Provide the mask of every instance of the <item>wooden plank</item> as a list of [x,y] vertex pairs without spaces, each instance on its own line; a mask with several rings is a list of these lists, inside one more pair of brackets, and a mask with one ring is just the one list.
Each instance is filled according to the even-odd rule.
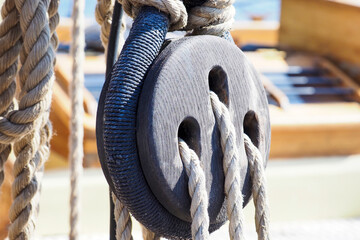
[[267,45],[272,46],[277,45],[278,41],[279,22],[263,21],[236,21],[233,25],[231,32],[233,38],[236,45],[241,46],[248,44],[256,44]]
[[351,4],[338,1],[318,0],[283,0],[282,3],[280,27],[279,40],[280,45],[284,47],[289,47],[293,49],[309,51],[332,57],[339,60],[357,64],[360,64],[360,30],[359,26],[360,22],[360,8],[359,4]]
[[270,158],[294,157],[316,156],[345,155],[360,153],[360,138],[356,137],[360,135],[360,106],[356,103],[333,103],[329,104],[317,104],[293,105],[285,111],[270,105],[270,118],[272,126],[272,133]]

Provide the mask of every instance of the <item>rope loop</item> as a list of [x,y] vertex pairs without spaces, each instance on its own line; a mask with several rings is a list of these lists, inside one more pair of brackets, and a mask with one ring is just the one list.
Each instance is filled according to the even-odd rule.
[[191,31],[189,35],[205,35],[203,34],[221,36],[226,32],[230,30],[232,25],[235,14],[235,9],[233,5],[234,0],[207,0],[203,5],[194,7],[190,9],[189,14],[188,23],[185,29]]
[[169,31],[179,30],[183,29],[186,25],[188,16],[187,11],[185,6],[181,0],[151,0],[153,1],[145,0],[118,0],[123,6],[124,10],[130,17],[134,18],[138,15],[139,11],[142,6],[150,6],[154,7],[163,12],[169,15],[170,19],[170,24]]

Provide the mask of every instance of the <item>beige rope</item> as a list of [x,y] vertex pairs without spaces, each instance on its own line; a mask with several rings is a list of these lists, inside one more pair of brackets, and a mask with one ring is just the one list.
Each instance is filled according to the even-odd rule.
[[169,15],[170,19],[170,31],[175,30],[179,30],[183,29],[186,25],[188,16],[187,15],[187,11],[182,1],[180,0],[118,0],[123,6],[124,11],[131,17],[134,18],[137,16],[139,11],[142,6],[152,6],[165,13]]
[[209,218],[207,210],[208,208],[208,195],[206,191],[206,187],[205,176],[204,172],[200,165],[200,161],[196,153],[188,147],[188,146],[183,140],[179,138],[179,152],[184,166],[189,179],[188,188],[191,199],[191,204],[190,211],[192,219],[191,232],[192,230],[192,236],[194,240],[209,239]]
[[234,0],[207,0],[203,5],[195,7],[190,9],[188,23],[186,29],[188,30],[192,30],[191,35],[202,35],[204,34],[222,36],[225,32],[229,31],[232,25],[235,13],[235,9],[233,6]]
[[244,219],[242,208],[243,206],[243,198],[241,190],[240,165],[239,153],[236,144],[236,135],[235,128],[231,120],[229,111],[226,106],[221,102],[216,94],[211,91],[210,94],[211,103],[216,120],[219,126],[221,139],[221,144],[224,155],[223,160],[223,166],[225,178],[225,194],[227,198],[227,213],[229,221],[230,221],[229,228],[230,239],[235,239],[237,240],[244,239],[243,227]]
[[[16,76],[18,65],[18,58],[21,47],[21,31],[18,17],[18,13],[13,0],[6,0],[2,7],[1,12],[3,20],[0,23],[0,104],[0,116],[5,116],[14,109],[14,99],[16,88]],[[4,165],[8,158],[11,151],[11,144],[4,144],[0,143],[0,189],[4,179]]]
[[46,147],[52,131],[40,132],[40,129],[50,129],[48,122],[48,118],[51,100],[52,88],[54,77],[52,64],[54,60],[54,53],[53,49],[50,45],[50,39],[51,35],[47,15],[49,4],[48,0],[39,0],[35,1],[25,0],[16,0],[15,3],[20,19],[20,26],[22,34],[23,43],[20,54],[20,60],[22,64],[19,74],[19,80],[21,92],[19,99],[19,110],[9,113],[8,119],[2,117],[0,126],[1,130],[1,140],[12,142],[17,137],[23,137],[14,144],[14,152],[16,156],[14,167],[15,180],[12,187],[12,193],[14,200],[10,210],[9,216],[11,221],[11,225],[9,229],[9,239],[23,238],[27,239],[31,238],[35,225],[35,221],[38,210],[39,191],[40,187],[38,180],[41,175],[36,172],[41,169],[47,155]]
[[160,240],[160,237],[156,234],[151,231],[142,225],[141,224],[142,230],[142,232],[143,240]]
[[258,240],[266,240],[270,239],[269,234],[269,225],[268,206],[266,188],[266,181],[264,167],[260,151],[254,145],[249,137],[244,133],[244,140],[245,148],[248,158],[249,167],[252,180],[252,187],[253,199],[256,211],[255,216],[256,230],[258,234]]
[[116,223],[116,239],[119,240],[132,240],[133,238],[131,234],[132,227],[132,223],[130,215],[128,211],[124,206],[117,198],[113,192],[112,195],[112,199],[114,203],[115,208],[114,209],[114,215]]
[[84,115],[83,100],[84,76],[83,67],[85,56],[84,50],[85,46],[84,12],[85,6],[85,0],[74,1],[73,10],[73,20],[72,39],[71,52],[73,60],[73,67],[72,71],[73,77],[70,87],[70,93],[72,106],[71,117],[70,151],[70,157],[69,155],[70,163],[71,184],[70,205],[70,228],[69,239],[74,240],[79,239],[79,229],[80,225],[79,222],[80,200],[80,183],[82,172],[82,163],[84,155],[83,150],[83,135],[84,137],[83,120]]
[[51,0],[50,5],[48,10],[49,18],[49,23],[50,31],[52,35],[51,39],[51,43],[55,51],[57,50],[59,43],[58,35],[57,35],[56,31],[55,31],[59,23],[60,19],[59,12],[58,14],[59,1],[61,0]]
[[101,27],[100,37],[104,48],[107,48],[109,39],[112,20],[112,17],[115,0],[97,0],[97,3],[95,11],[95,16],[96,20]]
[[[236,134],[235,129],[231,120],[230,114],[225,104],[222,103],[214,92],[210,92],[210,96],[214,114],[219,125],[224,155],[225,187],[225,195],[231,184],[230,192],[227,194],[228,200],[228,216],[230,220],[229,232],[231,239],[244,239],[243,232],[243,224],[242,201],[243,203],[239,179],[237,181],[233,176],[240,172],[237,150],[235,134]],[[262,157],[260,152],[252,142],[248,136],[244,133],[244,141],[250,172],[252,179],[252,190],[255,207],[255,222],[259,240],[269,240],[268,212],[268,208],[266,190],[266,180]],[[229,209],[232,209],[233,216],[229,216]],[[228,178],[229,172],[231,177]],[[231,163],[227,161],[231,159]],[[232,187],[237,186],[236,189]],[[235,197],[235,203],[233,200]]]

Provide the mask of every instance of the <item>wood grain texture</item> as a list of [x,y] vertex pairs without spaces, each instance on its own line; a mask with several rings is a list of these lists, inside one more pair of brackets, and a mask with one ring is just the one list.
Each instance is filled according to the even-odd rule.
[[353,4],[345,3],[342,1],[316,0],[282,0],[279,42],[281,46],[289,47],[294,49],[310,51],[323,55],[330,56],[338,60],[359,64],[360,62],[360,28],[358,27],[360,22],[360,6],[353,1]]
[[223,221],[226,217],[224,205],[224,177],[222,165],[222,153],[218,128],[216,124],[209,97],[210,86],[229,107],[236,130],[241,162],[241,172],[244,198],[247,203],[251,194],[250,177],[247,168],[247,158],[243,145],[244,119],[246,114],[251,111],[255,112],[258,124],[247,123],[246,131],[258,145],[265,159],[268,157],[270,141],[270,127],[267,102],[264,90],[259,76],[240,50],[236,46],[221,38],[210,36],[200,36],[181,39],[170,43],[160,54],[149,71],[139,100],[137,123],[137,138],[140,160],[147,182],[157,198],[166,209],[181,220],[190,221],[190,198],[188,194],[187,179],[179,154],[177,140],[180,135],[199,156],[206,175],[209,198],[209,213],[211,222]]

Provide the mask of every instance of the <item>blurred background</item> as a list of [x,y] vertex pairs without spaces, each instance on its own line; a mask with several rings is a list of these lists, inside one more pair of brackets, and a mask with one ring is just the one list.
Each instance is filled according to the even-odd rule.
[[[360,51],[360,0],[235,0],[236,15],[231,33],[235,42],[245,53],[260,73],[268,97],[272,135],[270,158],[266,170],[271,218],[271,232],[274,239],[360,239]],[[69,230],[68,222],[69,204],[68,138],[69,134],[70,102],[68,87],[71,80],[71,59],[69,55],[69,45],[71,41],[71,20],[72,0],[61,0],[59,10],[61,17],[60,25],[57,31],[60,39],[60,44],[57,56],[56,77],[51,115],[55,134],[52,141],[52,150],[50,159],[46,164],[41,197],[41,208],[37,230],[38,236],[52,238],[66,236]],[[109,226],[109,210],[108,187],[98,161],[95,134],[95,121],[97,102],[104,80],[105,60],[99,36],[100,28],[93,17],[97,0],[87,0],[85,13],[86,19],[86,50],[84,106],[85,110],[84,165],[85,169],[82,185],[81,235],[87,239],[107,239]],[[10,205],[10,191],[12,162],[8,161],[6,167],[6,177],[0,197],[0,240],[5,237],[8,224],[7,212]],[[254,224],[254,209],[251,201],[246,208],[246,232],[249,239],[256,239]],[[212,239],[223,239],[226,226],[212,235]],[[141,238],[140,226],[135,223],[134,233],[136,240]],[[127,28],[131,28],[131,19],[126,17]]]

